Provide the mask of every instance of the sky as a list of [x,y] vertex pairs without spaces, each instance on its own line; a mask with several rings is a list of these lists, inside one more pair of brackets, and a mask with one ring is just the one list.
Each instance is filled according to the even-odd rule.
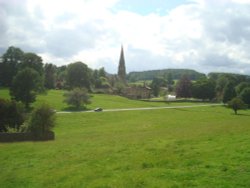
[[229,72],[250,75],[250,0],[0,0],[0,55],[5,52],[9,46],[19,47],[25,52],[33,52],[43,57],[43,63],[52,63],[60,66],[79,61],[86,63],[92,69],[104,68],[108,73],[116,73],[117,71],[121,47],[123,44],[127,72],[174,68],[184,68],[193,69],[203,73],[216,72]]

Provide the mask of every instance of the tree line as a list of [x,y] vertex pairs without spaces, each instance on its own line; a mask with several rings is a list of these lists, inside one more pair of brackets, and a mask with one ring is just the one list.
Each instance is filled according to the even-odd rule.
[[183,75],[187,75],[191,80],[197,80],[206,76],[205,74],[201,73],[198,72],[194,70],[184,69],[164,69],[160,70],[153,70],[137,72],[130,72],[127,76],[128,81],[132,82],[136,82],[142,80],[152,80],[156,77],[166,78],[169,74],[171,75],[174,80],[179,80]]
[[[177,98],[194,98],[203,100],[212,101],[222,102],[225,104],[230,104],[231,106],[236,105],[239,105],[238,110],[239,109],[244,107],[244,105],[240,105],[239,104],[246,104],[247,107],[250,107],[250,77],[246,75],[233,74],[227,73],[212,73],[195,81],[191,80],[188,75],[183,75],[175,84],[170,73],[166,80],[164,77],[155,77],[151,83],[151,87],[155,96],[159,96],[160,88],[163,87],[167,88],[169,92],[174,92]],[[237,103],[237,104],[233,104],[231,103]],[[235,111],[237,114],[237,110]]]
[[19,48],[12,46],[7,49],[7,51],[1,56],[0,69],[0,87],[6,87],[10,88],[10,94],[13,99],[23,102],[28,109],[30,104],[30,103],[34,102],[37,94],[43,92],[47,89],[72,89],[77,87],[80,88],[85,88],[90,91],[96,88],[105,88],[109,87],[109,83],[107,75],[104,68],[93,70],[88,67],[85,63],[79,61],[70,64],[66,66],[57,66],[51,63],[44,64],[42,59],[38,54],[27,52],[29,53],[24,52]]

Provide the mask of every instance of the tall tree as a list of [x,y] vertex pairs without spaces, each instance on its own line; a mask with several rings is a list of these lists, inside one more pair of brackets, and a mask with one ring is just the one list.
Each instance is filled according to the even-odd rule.
[[192,93],[193,97],[204,100],[207,99],[212,100],[215,96],[215,83],[214,81],[210,79],[205,78],[200,80],[199,80],[192,84]]
[[191,81],[187,75],[183,75],[181,79],[177,82],[176,89],[176,96],[179,97],[187,98],[191,97],[191,89],[192,85]]
[[249,108],[250,106],[250,87],[247,87],[244,89],[243,90],[240,94],[240,96],[244,102],[244,103],[248,105]]
[[45,87],[49,89],[53,89],[55,88],[56,78],[56,66],[52,64],[45,64],[44,68],[45,76]]
[[166,80],[165,82],[164,78],[159,77],[155,77],[152,82],[151,85],[151,87],[153,91],[154,96],[157,96],[155,97],[159,96],[160,91],[160,87],[166,86]]
[[25,104],[25,108],[29,108],[29,104],[35,101],[36,97],[36,94],[43,89],[43,81],[41,77],[38,72],[31,68],[26,68],[16,73],[18,74],[14,77],[12,86],[10,89],[10,93],[12,97],[13,98],[18,101],[20,101]]
[[13,46],[12,46],[7,49],[7,51],[3,54],[2,58],[2,62],[0,62],[0,86],[7,86],[7,87],[11,86],[12,81],[14,77],[17,73],[18,69],[18,64],[20,64],[23,59],[24,52],[19,48],[17,48]]
[[74,62],[76,63],[69,64],[67,68],[67,84],[68,84],[70,88],[80,87],[80,88],[84,87],[88,89],[90,89],[90,70],[87,65],[81,62]]
[[25,53],[23,57],[23,60],[19,67],[20,70],[28,67],[31,68],[33,68],[35,70],[42,76],[44,73],[42,58],[36,54],[34,53]]
[[236,97],[235,86],[235,84],[234,83],[229,81],[226,85],[223,92],[223,103],[226,103],[235,97]]

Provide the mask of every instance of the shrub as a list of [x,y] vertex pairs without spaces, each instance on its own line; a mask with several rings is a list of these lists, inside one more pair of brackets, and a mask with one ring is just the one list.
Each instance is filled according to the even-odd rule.
[[80,107],[86,105],[84,104],[89,104],[91,103],[90,98],[90,96],[88,94],[86,89],[82,88],[76,88],[64,94],[65,98],[66,97],[64,101],[65,102],[70,105],[72,105],[76,107],[78,109],[80,109]]
[[245,109],[246,108],[246,104],[242,101],[242,99],[236,97],[234,98],[230,101],[228,103],[228,107],[234,110],[235,114],[237,114],[237,111],[241,109]]
[[25,119],[25,114],[24,107],[22,104],[15,101],[14,100],[12,101],[4,99],[0,99],[0,132],[5,132],[9,130],[7,129],[14,129],[18,131],[20,127],[23,123]]
[[44,135],[52,129],[55,125],[55,114],[54,110],[51,109],[49,105],[45,104],[42,104],[42,105],[34,110],[31,114],[30,121],[29,119],[28,126],[28,130],[35,134],[37,136],[42,136]]

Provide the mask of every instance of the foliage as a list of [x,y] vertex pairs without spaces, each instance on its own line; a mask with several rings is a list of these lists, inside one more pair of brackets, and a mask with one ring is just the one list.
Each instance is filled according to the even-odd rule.
[[55,125],[55,113],[51,108],[50,106],[46,104],[42,104],[42,105],[34,110],[31,114],[30,120],[29,120],[28,124],[29,130],[38,136],[43,136],[41,135],[47,134],[45,133],[52,130],[52,129]]
[[200,73],[193,70],[185,69],[163,69],[161,70],[154,70],[139,72],[130,72],[127,77],[131,82],[135,82],[141,80],[153,80],[154,77],[163,77],[166,75],[171,75],[173,80],[181,79],[182,75],[186,75],[192,80],[196,80],[205,77],[205,74]]
[[235,114],[237,114],[237,111],[241,109],[245,109],[246,108],[246,104],[242,101],[243,100],[237,97],[234,98],[228,102],[228,107],[234,110]]
[[43,90],[43,81],[41,77],[38,72],[31,68],[25,68],[17,73],[17,74],[14,78],[12,86],[10,89],[10,93],[12,97],[13,98],[18,101],[20,101],[24,103],[27,109],[29,106],[29,104],[35,101],[37,93]]
[[44,72],[43,66],[42,59],[41,57],[34,53],[25,53],[23,57],[23,61],[19,64],[19,70],[22,70],[26,68],[31,68],[37,71],[40,75],[41,76],[43,76]]
[[0,86],[4,86],[7,87],[11,86],[12,81],[18,70],[18,66],[23,59],[24,52],[19,48],[17,48],[13,46],[12,46],[7,49],[7,50],[2,56],[2,62],[0,62]]
[[155,77],[152,82],[150,87],[152,88],[154,96],[158,97],[160,92],[160,87],[166,86],[167,85],[166,80],[163,79],[165,78],[160,77],[162,78],[158,77]]
[[215,82],[213,80],[204,78],[206,79],[203,79],[199,80],[192,84],[192,95],[195,99],[196,98],[204,100],[207,99],[212,100],[215,96]]
[[245,103],[249,106],[247,107],[250,107],[250,87],[245,87],[247,88],[244,88],[240,94],[240,96],[244,102]]
[[94,70],[92,74],[93,83],[95,88],[109,88],[110,86],[110,85],[106,76],[106,73],[104,68],[100,68],[99,70]]
[[78,109],[80,109],[80,107],[91,103],[90,98],[90,96],[88,94],[86,89],[82,88],[74,88],[74,89],[68,92],[67,92],[64,94],[65,98],[64,103],[65,101],[68,105],[72,105],[74,106]]
[[191,93],[191,89],[192,85],[191,81],[187,75],[183,75],[181,79],[177,82],[176,89],[176,96],[182,98],[188,98],[192,96]]
[[45,64],[44,68],[45,74],[45,79],[44,83],[46,88],[49,89],[53,89],[55,88],[56,78],[56,66],[52,64]]
[[174,82],[172,73],[170,72],[164,75],[164,76],[167,82],[168,91],[171,92],[173,91],[173,86],[175,82]]
[[81,62],[74,62],[76,63],[72,63],[67,66],[67,83],[71,89],[75,88],[76,87],[84,87],[88,89],[90,89],[90,74],[91,76],[90,70],[87,65]]
[[236,97],[236,93],[234,88],[235,86],[235,84],[234,83],[229,81],[226,85],[223,92],[223,103],[226,103],[235,97]]
[[20,127],[23,123],[25,119],[25,117],[24,108],[22,104],[15,102],[17,101],[12,101],[5,99],[0,99],[0,132],[4,132],[9,130],[12,129],[19,130]]
[[250,87],[250,82],[243,82],[239,83],[235,88],[235,92],[236,90],[237,95],[241,95],[240,94],[245,88]]

